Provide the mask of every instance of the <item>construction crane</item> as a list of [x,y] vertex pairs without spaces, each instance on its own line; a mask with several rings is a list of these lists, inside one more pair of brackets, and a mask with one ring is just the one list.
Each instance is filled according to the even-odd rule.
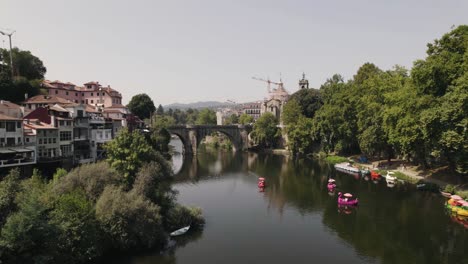
[[278,82],[274,82],[268,79],[267,80],[260,78],[256,77],[252,77],[252,79],[265,82],[267,83],[267,88],[269,93],[273,92],[272,91],[271,88],[271,84],[278,85],[276,86],[280,87],[284,84],[280,81],[278,84]]

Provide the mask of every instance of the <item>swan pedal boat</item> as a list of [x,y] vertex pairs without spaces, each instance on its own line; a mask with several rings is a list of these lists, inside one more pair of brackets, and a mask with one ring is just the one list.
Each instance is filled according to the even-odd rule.
[[338,204],[341,205],[358,205],[358,199],[356,198],[342,198],[343,195],[340,191],[338,194]]

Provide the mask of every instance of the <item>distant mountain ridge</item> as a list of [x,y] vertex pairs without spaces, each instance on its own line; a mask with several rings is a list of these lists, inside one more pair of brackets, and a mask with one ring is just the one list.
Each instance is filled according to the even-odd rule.
[[235,104],[227,102],[209,101],[203,101],[201,102],[189,103],[185,104],[179,103],[175,103],[163,106],[164,109],[167,110],[171,108],[174,109],[186,109],[190,108],[195,109],[208,108],[212,109],[214,108],[225,107],[234,106]]

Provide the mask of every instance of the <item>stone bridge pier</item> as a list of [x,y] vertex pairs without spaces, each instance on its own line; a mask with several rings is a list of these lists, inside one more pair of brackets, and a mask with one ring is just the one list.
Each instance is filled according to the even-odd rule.
[[178,126],[172,126],[168,128],[169,133],[176,135],[180,138],[184,146],[184,154],[191,154],[196,155],[198,147],[200,143],[205,137],[210,135],[215,132],[219,132],[227,136],[231,141],[233,145],[235,151],[243,151],[248,149],[249,145],[248,134],[251,132],[252,128],[251,126],[238,125],[224,125],[220,126],[216,125],[180,125]]

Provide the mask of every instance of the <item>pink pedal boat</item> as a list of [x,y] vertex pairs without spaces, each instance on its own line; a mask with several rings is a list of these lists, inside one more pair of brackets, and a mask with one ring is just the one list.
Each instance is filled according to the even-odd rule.
[[352,194],[348,193],[342,194],[340,191],[338,194],[338,204],[341,205],[358,205],[358,200],[357,198],[353,198]]

